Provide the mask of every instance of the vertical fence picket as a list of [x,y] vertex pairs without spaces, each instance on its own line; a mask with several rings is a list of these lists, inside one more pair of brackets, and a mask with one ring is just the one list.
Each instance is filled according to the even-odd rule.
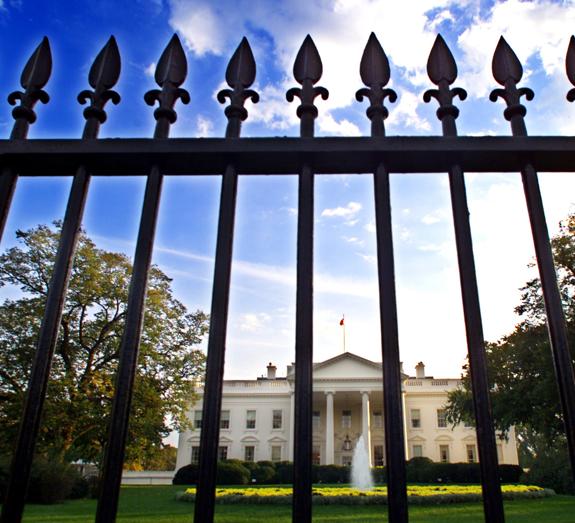
[[[235,167],[229,164],[222,178],[216,251],[205,382],[203,396],[203,405],[199,463],[199,470],[194,521],[198,523],[212,523],[214,515],[215,494],[223,381],[232,259],[236,200],[238,177]],[[217,99],[223,104],[228,97],[231,103],[225,110],[228,121],[225,138],[235,139],[240,137],[241,122],[247,118],[247,110],[243,107],[245,100],[249,98],[255,103],[260,99],[256,92],[247,88],[254,83],[256,71],[254,58],[248,40],[244,38],[233,55],[227,68],[226,81],[233,90],[221,90]]]
[[[526,162],[521,170],[521,175],[534,244],[546,311],[548,330],[554,366],[561,402],[573,477],[575,478],[575,376],[567,336],[566,324],[561,295],[558,286],[553,257],[538,179],[537,172],[531,163]],[[513,136],[528,136],[524,118],[527,110],[520,102],[522,95],[528,100],[534,99],[534,92],[528,88],[517,88],[516,84],[522,79],[523,69],[516,55],[502,36],[494,53],[492,67],[494,79],[505,89],[494,89],[489,98],[494,102],[499,97],[503,98],[507,106],[503,114],[510,123]]]
[[[148,175],[137,241],[125,319],[125,326],[119,352],[119,363],[116,376],[115,391],[101,478],[101,483],[96,516],[96,523],[108,523],[115,520],[117,510],[126,442],[131,402],[144,314],[145,297],[154,241],[163,177],[159,165],[154,165]],[[152,106],[156,100],[160,104],[153,114],[157,121],[154,135],[155,139],[168,139],[170,125],[176,121],[177,115],[173,108],[177,100],[181,99],[183,103],[189,103],[189,93],[180,87],[187,75],[186,57],[178,37],[174,35],[160,58],[155,74],[156,81],[163,89],[146,92],[145,101]]]
[[[474,258],[464,176],[460,165],[453,165],[449,170],[449,180],[462,299],[465,322],[476,427],[485,519],[488,523],[504,523],[504,511],[497,457],[497,450],[489,394],[489,388],[485,347]],[[454,59],[442,36],[438,35],[431,51],[427,66],[428,76],[438,89],[426,91],[423,99],[428,102],[435,97],[440,104],[436,114],[442,123],[443,135],[447,137],[457,137],[456,119],[460,110],[452,104],[453,98],[458,97],[463,100],[468,96],[462,88],[449,89],[457,76],[457,67]]]
[[[293,489],[292,522],[297,523],[310,523],[312,516],[311,496],[312,492],[312,415],[313,393],[313,266],[314,174],[310,165],[304,162],[298,178],[297,273],[296,304],[295,371],[295,400]],[[314,138],[314,121],[319,113],[313,102],[316,96],[320,96],[325,100],[328,96],[328,91],[322,87],[314,87],[322,75],[322,62],[313,40],[307,35],[297,55],[293,70],[295,79],[302,87],[289,89],[285,96],[289,102],[293,101],[296,95],[301,101],[296,113],[300,119],[300,137],[305,138]]]
[[[399,351],[397,307],[396,298],[389,172],[384,162],[380,162],[374,174],[374,188],[380,318],[382,348],[385,441],[388,493],[388,510],[389,520],[398,523],[407,523],[408,517],[406,474],[402,403],[400,360]],[[385,88],[390,78],[389,62],[375,34],[371,33],[365,48],[360,65],[360,75],[367,88],[360,89],[356,94],[356,99],[362,102],[364,95],[372,102],[366,112],[371,121],[371,135],[376,138],[385,136],[384,120],[389,113],[383,102],[387,96],[392,103],[396,101],[398,95],[391,89]]]

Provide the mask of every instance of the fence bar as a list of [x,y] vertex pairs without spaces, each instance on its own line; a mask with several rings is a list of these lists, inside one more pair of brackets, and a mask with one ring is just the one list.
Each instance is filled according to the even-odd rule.
[[292,518],[293,523],[310,523],[312,515],[312,441],[313,375],[313,228],[314,206],[314,176],[310,167],[305,165],[299,175],[298,208],[297,252],[296,334],[295,347],[295,396],[294,449],[293,507]]
[[398,336],[397,313],[393,248],[389,173],[382,162],[374,175],[374,185],[379,292],[380,317],[382,345],[383,381],[386,462],[388,479],[388,512],[390,521],[401,523],[408,522],[406,474],[402,403],[401,378]]
[[[469,362],[476,427],[485,519],[488,523],[504,523],[504,512],[497,456],[497,451],[489,392],[488,372],[475,266],[464,176],[460,166],[455,163],[448,170],[462,300],[468,349]],[[440,104],[436,114],[441,121],[443,137],[457,137],[456,119],[460,111],[452,102],[454,98],[458,97],[464,100],[468,94],[464,90],[458,87],[451,89],[450,85],[457,79],[457,68],[454,58],[442,37],[438,35],[430,53],[427,65],[428,74],[432,82],[439,87],[424,94],[424,100],[428,102],[435,97]]]

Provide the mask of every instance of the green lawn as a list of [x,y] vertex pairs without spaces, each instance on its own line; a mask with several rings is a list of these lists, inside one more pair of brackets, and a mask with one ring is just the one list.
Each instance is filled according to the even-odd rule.
[[[179,486],[125,487],[121,490],[120,507],[117,521],[124,523],[180,523],[192,521],[193,504],[175,501],[175,493],[184,488]],[[575,496],[556,496],[550,498],[535,500],[510,501],[506,503],[506,523],[545,523],[572,522],[575,511]],[[76,523],[93,522],[96,504],[94,500],[79,500],[51,506],[29,505],[26,509],[24,519],[25,523]],[[466,523],[483,521],[483,513],[481,504],[458,504],[447,506],[410,506],[410,523]],[[216,522],[221,523],[234,523],[267,521],[273,518],[273,523],[291,523],[290,506],[251,505],[216,505]],[[337,506],[314,506],[314,521],[325,523],[332,522],[345,522],[366,523],[387,521],[385,506]]]

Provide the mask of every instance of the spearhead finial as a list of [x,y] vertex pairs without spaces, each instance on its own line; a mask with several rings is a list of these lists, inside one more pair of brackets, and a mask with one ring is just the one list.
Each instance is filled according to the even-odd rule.
[[166,138],[169,131],[169,125],[174,123],[177,119],[177,114],[173,108],[178,98],[186,105],[190,102],[189,92],[180,87],[187,77],[187,63],[186,56],[178,36],[174,34],[161,56],[155,71],[155,81],[162,88],[149,91],[144,96],[145,102],[152,107],[157,100],[160,106],[154,111],[154,116],[157,121],[155,138]]
[[[121,69],[121,58],[115,38],[112,35],[99,53],[93,63],[90,70],[88,80],[90,85],[94,90],[84,90],[79,93],[78,100],[80,104],[86,104],[89,100],[90,104],[84,111],[83,114],[87,121],[87,126],[92,119],[99,124],[104,123],[107,117],[104,107],[110,99],[116,106],[120,101],[120,95],[115,91],[111,89],[118,81]],[[95,125],[94,129],[97,134],[97,125]],[[85,136],[88,130],[85,129]]]
[[[452,89],[450,87],[455,81],[457,77],[457,66],[454,58],[450,50],[442,36],[438,34],[428,57],[427,68],[428,75],[432,83],[438,86],[438,89],[427,90],[424,94],[423,98],[426,103],[429,103],[433,97],[439,102],[439,107],[436,113],[438,118],[443,122],[445,117],[449,116],[454,120],[459,116],[459,109],[452,103],[454,98],[458,97],[462,100],[466,100],[467,94],[463,88],[456,87]],[[455,124],[450,122],[449,134],[455,134]],[[447,130],[444,125],[444,133]]]
[[12,134],[12,138],[23,138],[27,135],[28,126],[36,121],[36,115],[33,109],[38,100],[45,104],[49,102],[49,96],[43,89],[50,77],[52,68],[52,57],[48,38],[44,37],[27,62],[23,70],[20,81],[24,91],[13,91],[8,97],[8,102],[12,105],[16,105],[17,101],[20,100],[20,105],[14,108],[12,112],[12,116],[16,121]]
[[504,112],[504,116],[507,120],[511,121],[513,117],[517,117],[522,120],[526,113],[526,109],[520,102],[522,95],[529,101],[533,99],[534,95],[533,91],[528,88],[517,88],[516,84],[521,80],[523,73],[523,69],[519,60],[512,49],[503,37],[501,37],[495,50],[492,63],[492,70],[494,78],[499,84],[505,87],[502,89],[494,89],[490,94],[490,100],[494,102],[500,97],[505,100],[507,107]]
[[384,121],[389,114],[388,110],[384,104],[385,99],[387,96],[392,103],[397,100],[397,96],[394,90],[385,87],[390,79],[390,71],[389,62],[381,45],[374,33],[372,32],[365,47],[360,64],[360,76],[363,82],[368,87],[359,89],[356,93],[356,98],[360,103],[365,97],[370,101],[370,105],[366,112],[368,117],[372,123],[372,136],[384,135]]
[[317,49],[310,35],[307,35],[297,54],[293,70],[294,76],[296,80],[303,88],[292,88],[287,91],[286,97],[289,102],[292,102],[296,96],[300,98],[301,102],[297,109],[297,115],[301,120],[301,136],[313,137],[313,121],[318,116],[318,111],[314,104],[314,99],[320,95],[325,101],[329,95],[328,91],[323,87],[313,87],[321,78],[323,70],[321,59]]
[[247,118],[248,113],[244,106],[245,101],[250,98],[253,103],[259,102],[259,97],[258,93],[248,88],[255,82],[256,72],[256,66],[254,57],[250,46],[248,40],[244,37],[231,58],[226,71],[226,83],[233,89],[224,89],[220,91],[217,96],[218,101],[223,104],[229,98],[230,104],[225,110],[225,114],[228,119],[228,127],[226,131],[226,137],[239,137],[241,122]]
[[[571,35],[566,56],[566,68],[567,76],[571,84],[575,85],[575,36]],[[567,95],[567,100],[571,102],[575,101],[575,88],[571,88]]]

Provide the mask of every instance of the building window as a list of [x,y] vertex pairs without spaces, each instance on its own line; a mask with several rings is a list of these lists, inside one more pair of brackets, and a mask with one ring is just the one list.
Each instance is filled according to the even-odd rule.
[[504,462],[502,444],[497,444],[496,447],[497,451],[497,455],[498,463],[500,464]]
[[282,427],[282,410],[273,410],[272,427],[274,429],[281,429]]
[[218,460],[226,460],[228,455],[228,447],[226,446],[219,446],[218,449]]
[[437,424],[438,428],[447,428],[447,422],[446,413],[445,409],[438,409],[437,412]]
[[342,413],[342,428],[351,428],[351,410],[343,410]]
[[341,460],[343,466],[348,466],[348,467],[352,465],[352,456],[350,455],[342,455]]
[[320,431],[320,422],[321,420],[320,415],[320,411],[313,411],[312,426],[312,430],[316,432]]
[[246,421],[246,428],[249,429],[255,429],[256,427],[256,411],[254,410],[247,410]]
[[197,410],[195,411],[194,412],[194,425],[193,425],[195,429],[201,429],[202,423],[202,412],[201,410]]
[[273,462],[277,462],[281,461],[281,446],[272,446],[271,449],[271,461]]
[[449,446],[447,445],[440,445],[439,448],[440,458],[440,462],[445,463],[449,463]]
[[244,461],[250,462],[254,462],[255,458],[255,447],[253,446],[246,446],[244,450]]
[[413,445],[412,448],[412,457],[415,458],[417,457],[418,458],[423,456],[423,449],[422,445]]
[[220,429],[229,429],[230,427],[230,411],[228,410],[223,410],[221,411],[220,424]]
[[318,445],[313,445],[312,450],[312,464],[319,465],[320,465],[321,461],[321,455],[320,446]]
[[380,411],[374,411],[373,414],[373,428],[377,429],[381,429],[383,426],[383,421],[382,412]]
[[414,428],[421,428],[421,420],[420,409],[411,409],[411,427]]
[[198,463],[199,461],[199,453],[200,447],[198,446],[192,446],[191,459],[191,463]]
[[374,467],[375,466],[383,466],[384,464],[384,456],[383,445],[374,445],[373,452]]
[[467,461],[469,463],[474,463],[477,461],[476,456],[476,446],[472,444],[470,445],[466,445],[466,449]]

